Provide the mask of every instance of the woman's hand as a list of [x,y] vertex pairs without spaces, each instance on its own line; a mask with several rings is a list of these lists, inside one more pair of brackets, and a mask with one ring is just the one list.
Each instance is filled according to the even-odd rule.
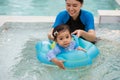
[[52,34],[50,33],[48,33],[48,37],[50,40],[54,40],[54,38]]
[[57,58],[53,58],[51,61],[55,63],[59,68],[64,69],[65,69],[63,62],[64,62],[64,61],[56,59]]
[[53,27],[48,34],[48,38],[51,40],[54,40],[54,38],[52,34],[53,30]]
[[76,30],[71,34],[74,34],[78,37],[82,36],[83,30]]
[[81,36],[82,37],[87,40],[91,42],[95,42],[96,38],[96,34],[94,30],[90,30],[87,32],[83,30],[76,30],[71,34],[74,34],[79,37]]

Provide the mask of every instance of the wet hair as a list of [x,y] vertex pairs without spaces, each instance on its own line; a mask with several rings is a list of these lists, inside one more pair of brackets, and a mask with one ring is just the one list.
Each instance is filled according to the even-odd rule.
[[57,38],[57,36],[59,32],[68,30],[71,35],[71,32],[68,25],[64,24],[63,24],[56,26],[53,30],[52,34],[54,38],[55,41]]
[[[75,0],[78,1],[82,4],[83,4],[84,0]],[[66,1],[68,0],[64,0]]]

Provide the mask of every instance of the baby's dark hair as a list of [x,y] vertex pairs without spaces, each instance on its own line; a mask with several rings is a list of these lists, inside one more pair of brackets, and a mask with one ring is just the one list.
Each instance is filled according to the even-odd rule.
[[53,29],[53,30],[52,34],[54,38],[55,41],[57,38],[58,33],[61,31],[63,31],[68,30],[71,35],[71,32],[68,25],[64,24],[62,24],[57,26]]
[[[75,0],[78,1],[83,4],[84,0]],[[64,0],[66,1],[68,0]]]

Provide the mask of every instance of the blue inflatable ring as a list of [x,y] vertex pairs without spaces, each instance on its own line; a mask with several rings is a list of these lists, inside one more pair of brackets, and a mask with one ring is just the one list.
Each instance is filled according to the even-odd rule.
[[[82,39],[83,38],[78,38],[74,37],[75,41],[77,41],[77,42],[80,46],[86,50],[86,52],[79,50],[77,50],[69,51],[65,53],[61,53],[57,55],[57,58],[61,60],[62,60],[66,61],[64,62],[64,66],[67,68],[76,68],[82,66],[84,66],[92,64],[92,60],[99,54],[99,51],[97,47],[93,44],[87,41]],[[37,57],[40,62],[47,64],[54,65],[54,63],[49,61],[48,60],[46,56],[46,55],[51,48],[52,43],[49,41],[39,41],[41,42],[37,42],[36,47]]]

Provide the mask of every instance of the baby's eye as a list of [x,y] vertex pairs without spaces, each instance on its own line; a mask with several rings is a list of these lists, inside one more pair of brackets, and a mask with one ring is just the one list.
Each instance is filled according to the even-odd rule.
[[69,36],[66,36],[66,38],[69,38]]
[[58,39],[61,40],[63,40],[63,38]]

